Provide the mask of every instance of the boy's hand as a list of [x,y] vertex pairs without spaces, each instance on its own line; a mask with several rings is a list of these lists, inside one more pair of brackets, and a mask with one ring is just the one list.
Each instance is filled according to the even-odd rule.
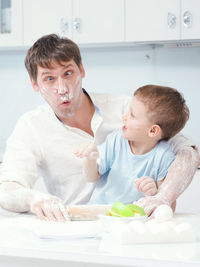
[[137,190],[142,192],[145,196],[152,196],[156,194],[158,190],[157,187],[156,183],[155,183],[154,179],[151,178],[147,176],[142,176],[144,177],[138,178],[135,179],[135,183]]
[[99,153],[97,147],[94,143],[85,143],[81,145],[74,153],[77,157],[81,158],[85,158],[86,157],[90,159],[97,159],[99,157]]

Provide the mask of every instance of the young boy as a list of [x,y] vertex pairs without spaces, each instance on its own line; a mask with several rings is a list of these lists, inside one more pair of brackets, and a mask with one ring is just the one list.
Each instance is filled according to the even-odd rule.
[[74,153],[77,157],[84,158],[83,169],[84,174],[87,180],[91,182],[98,182],[90,200],[90,204],[110,204],[116,201],[120,201],[124,203],[131,203],[146,195],[155,195],[160,185],[164,180],[169,168],[175,157],[166,141],[178,133],[184,126],[189,117],[189,110],[182,95],[177,90],[168,87],[153,85],[146,85],[136,90],[132,99],[128,113],[123,116],[123,128],[115,131],[108,135],[105,142],[97,148],[94,143],[87,144]]

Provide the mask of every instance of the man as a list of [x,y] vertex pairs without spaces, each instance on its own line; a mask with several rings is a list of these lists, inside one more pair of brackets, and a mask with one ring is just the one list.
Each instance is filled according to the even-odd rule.
[[[85,181],[81,172],[82,161],[73,154],[79,144],[92,141],[98,144],[103,142],[108,133],[121,126],[121,116],[129,101],[129,97],[123,97],[99,94],[88,94],[82,87],[82,80],[85,74],[78,45],[66,38],[59,38],[56,34],[41,37],[29,50],[25,60],[25,65],[28,71],[33,88],[41,94],[48,104],[40,107],[23,115],[19,120],[13,133],[8,140],[3,162],[3,169],[1,174],[0,199],[0,204],[3,208],[19,212],[30,211],[36,214],[40,219],[57,220],[62,221],[67,216],[64,205],[75,204],[85,204],[89,201],[95,185]],[[162,186],[156,196],[142,199],[140,203],[148,214],[151,214],[155,207],[163,203],[171,204],[185,189],[191,181],[199,161],[199,156],[196,148],[190,141],[183,137],[176,136],[171,142],[172,147],[177,155]],[[41,174],[50,194],[44,194],[33,189],[34,184]]]

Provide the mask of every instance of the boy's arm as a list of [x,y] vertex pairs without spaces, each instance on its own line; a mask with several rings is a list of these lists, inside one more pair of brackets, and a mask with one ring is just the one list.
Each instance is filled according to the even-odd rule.
[[175,143],[175,136],[172,142],[170,143],[171,147],[174,151],[176,153],[176,157],[174,161],[170,167],[167,175],[165,179],[159,188],[158,193],[154,196],[150,196],[142,198],[136,203],[144,208],[145,212],[149,215],[152,214],[156,207],[162,204],[166,204],[170,206],[173,206],[176,200],[181,194],[187,188],[191,182],[193,177],[200,162],[200,159],[197,147],[194,144],[193,146],[191,141],[182,136],[177,136],[176,139],[178,139]]
[[92,158],[88,157],[85,157],[83,161],[83,169],[84,177],[88,180],[86,181],[93,182],[97,182],[98,180],[101,176],[98,171],[97,157],[96,159],[96,157]]
[[77,157],[82,158],[83,158],[83,173],[87,181],[92,182],[97,182],[101,175],[99,174],[98,169],[97,158],[99,157],[99,153],[96,145],[92,143],[88,143],[84,144],[74,153]]

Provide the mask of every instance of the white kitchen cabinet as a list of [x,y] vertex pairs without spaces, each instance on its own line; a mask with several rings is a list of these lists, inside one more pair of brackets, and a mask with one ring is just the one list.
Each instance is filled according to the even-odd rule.
[[[71,38],[79,44],[99,44],[114,43],[135,42],[158,42],[197,39],[200,39],[200,0],[102,0],[59,0],[55,1],[43,0],[0,0],[0,46],[30,46],[40,37],[47,34],[54,33]],[[9,8],[5,7],[5,3],[9,4]]]
[[147,41],[177,40],[179,39],[180,35],[179,17],[180,7],[180,0],[125,0],[125,29],[126,27],[125,34],[126,41],[136,42]]
[[196,39],[200,39],[200,1],[198,0],[130,0],[125,0],[125,37],[126,41],[136,42],[157,41],[183,40]]
[[72,29],[71,25],[72,15],[72,0],[58,0],[54,1],[44,0],[23,0],[24,26],[24,45],[31,45],[39,38],[44,35],[54,33],[71,38],[72,38]]
[[23,41],[22,21],[22,0],[1,0],[0,3],[0,46],[3,47],[17,46],[21,46]]
[[73,0],[73,39],[78,43],[101,43],[120,42],[124,41],[124,0]]
[[181,3],[181,39],[200,39],[200,1],[198,0],[182,0]]
[[99,43],[120,42],[124,41],[124,0],[59,0],[55,1],[43,0],[24,0],[24,5],[23,9],[24,15],[24,45],[30,45],[40,37],[47,34],[54,33],[71,38],[78,43]]

